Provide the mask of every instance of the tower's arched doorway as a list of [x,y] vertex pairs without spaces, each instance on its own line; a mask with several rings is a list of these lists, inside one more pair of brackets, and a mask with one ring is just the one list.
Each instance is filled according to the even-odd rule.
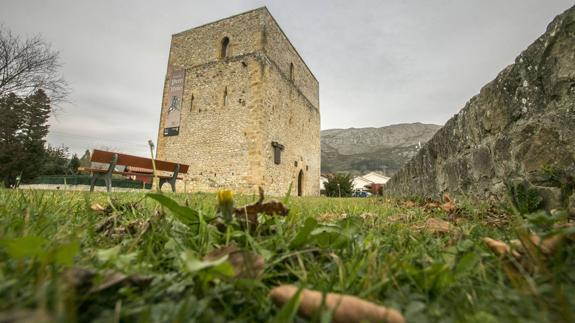
[[304,175],[303,170],[300,170],[299,175],[298,173],[297,190],[298,196],[302,196],[303,194],[303,179]]

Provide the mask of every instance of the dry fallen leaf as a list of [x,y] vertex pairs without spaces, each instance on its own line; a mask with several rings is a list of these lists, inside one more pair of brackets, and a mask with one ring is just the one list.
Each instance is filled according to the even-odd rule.
[[[375,322],[404,323],[405,319],[399,311],[382,306],[366,301],[354,296],[332,293],[325,294],[325,301],[321,302],[324,296],[321,292],[307,289],[303,289],[300,295],[300,302],[298,310],[298,314],[306,318],[311,318],[321,310],[322,303],[330,310],[334,311],[332,319],[333,323],[356,322]],[[270,297],[279,308],[289,301],[297,293],[298,287],[291,285],[282,285],[271,290]]]
[[122,273],[116,272],[109,272],[105,274],[102,280],[99,284],[92,287],[88,293],[91,294],[97,293],[112,287],[125,287],[129,286],[143,288],[149,286],[153,279],[152,277],[149,277],[137,275],[126,275]]
[[488,237],[484,237],[486,238],[483,238],[484,243],[491,249],[494,254],[498,256],[502,256],[508,254],[510,254],[511,250],[511,248],[505,243],[501,241],[497,240]]
[[66,270],[63,274],[64,281],[68,287],[72,288],[81,294],[87,293],[92,294],[97,293],[112,287],[123,287],[130,286],[142,288],[147,287],[152,282],[153,278],[139,275],[126,275],[120,272],[110,271],[104,273],[100,280],[97,279],[97,271],[89,268],[73,267]]
[[425,226],[425,228],[427,232],[434,233],[448,233],[453,227],[453,225],[446,221],[440,219],[434,218],[430,218],[426,221]]
[[435,209],[441,206],[440,205],[440,204],[436,202],[429,202],[424,205],[424,208],[429,210],[431,209]]
[[264,191],[260,186],[259,191],[260,196],[258,201],[252,204],[246,205],[242,207],[234,208],[234,214],[237,219],[241,221],[246,221],[248,224],[257,226],[258,222],[257,217],[258,214],[261,214],[287,216],[289,210],[281,202],[274,200],[269,201],[264,203]]
[[327,213],[322,213],[315,216],[315,219],[319,222],[325,222],[336,221],[347,217],[348,215],[345,213],[339,213],[325,212]]
[[413,201],[408,200],[403,202],[403,206],[407,208],[412,208],[416,206],[417,204]]
[[446,192],[443,196],[443,201],[445,202],[441,205],[441,209],[447,213],[453,213],[457,208],[455,203],[454,200],[451,199],[447,193]]
[[256,253],[244,250],[240,250],[236,245],[230,245],[212,251],[203,258],[204,261],[214,261],[228,255],[228,261],[233,266],[236,278],[256,279],[263,271],[264,267],[264,257]]
[[489,247],[494,254],[502,259],[502,265],[503,269],[513,285],[517,287],[526,291],[530,291],[529,283],[521,274],[517,266],[520,266],[517,261],[513,262],[506,256],[512,255],[518,260],[520,260],[521,256],[517,251],[511,249],[509,245],[501,241],[497,240],[488,237],[484,237],[483,240],[485,244]]
[[[526,290],[530,292],[534,292],[534,288],[521,274],[521,272],[535,273],[548,272],[547,264],[550,255],[557,251],[565,240],[565,236],[560,233],[544,239],[535,234],[519,230],[518,235],[519,239],[511,240],[509,245],[503,242],[487,237],[483,238],[484,243],[489,247],[494,254],[503,259],[503,268],[511,281],[518,287]],[[513,259],[508,258],[509,254]]]
[[121,240],[129,236],[138,235],[138,240],[151,229],[152,221],[156,218],[158,218],[157,214],[152,218],[146,220],[142,219],[138,219],[129,221],[123,220],[119,214],[112,214],[102,218],[102,220],[95,225],[94,231],[113,240]]
[[98,203],[94,203],[90,206],[91,210],[102,213],[107,209]]

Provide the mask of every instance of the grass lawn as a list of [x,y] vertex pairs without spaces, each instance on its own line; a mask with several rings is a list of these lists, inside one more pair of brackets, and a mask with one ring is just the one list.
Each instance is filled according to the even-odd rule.
[[[216,225],[216,196],[212,194],[165,194],[183,206],[176,214],[143,193],[99,193],[10,190],[0,189],[0,322],[13,320],[103,322],[242,322],[282,320],[286,315],[267,298],[271,288],[287,283],[327,292],[346,293],[399,310],[409,322],[573,322],[575,309],[575,244],[568,240],[556,251],[547,256],[536,250],[521,258],[495,256],[482,241],[485,236],[507,242],[521,237],[527,228],[545,237],[552,234],[569,234],[571,229],[558,229],[552,225],[562,214],[552,217],[538,212],[527,216],[485,206],[457,203],[457,210],[449,214],[439,208],[424,208],[422,204],[376,198],[350,199],[290,197],[286,204],[290,211],[287,217],[260,215],[258,228],[250,231],[235,223],[223,229]],[[216,248],[233,245],[261,256],[264,264],[255,277],[234,277],[234,269],[227,260],[201,260]],[[447,220],[451,225],[447,232],[436,232],[428,227],[430,218]],[[235,197],[236,206],[254,202],[257,196]],[[326,321],[331,313],[323,311],[311,320]]]

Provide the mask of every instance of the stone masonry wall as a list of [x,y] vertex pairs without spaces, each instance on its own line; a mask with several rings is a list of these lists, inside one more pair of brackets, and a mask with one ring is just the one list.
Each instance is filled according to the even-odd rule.
[[256,52],[263,50],[263,11],[258,9],[201,26],[182,32],[173,35],[170,50],[170,54],[168,64],[168,69],[172,66],[176,68],[188,68],[212,62],[216,63],[220,61],[220,52],[222,39],[227,36],[231,40],[228,49],[229,56],[239,56]]
[[513,181],[528,181],[542,194],[547,208],[557,207],[569,200],[570,190],[562,191],[556,177],[561,176],[564,181],[573,181],[575,174],[575,6],[555,18],[544,34],[516,58],[515,64],[508,66],[491,82],[481,89],[480,93],[471,99],[461,111],[447,122],[416,156],[395,175],[386,186],[388,194],[401,195],[438,196],[443,192],[484,200],[489,199],[499,201],[506,198],[506,185]]
[[[266,81],[264,90],[265,94],[263,103],[264,121],[263,125],[264,141],[264,163],[267,172],[265,181],[271,192],[285,192],[289,186],[289,183],[293,183],[293,195],[297,194],[297,189],[298,176],[301,170],[303,177],[302,194],[307,195],[314,195],[319,193],[320,162],[320,155],[311,152],[320,151],[320,113],[298,90],[291,86],[291,81],[276,71],[276,65],[268,63],[265,67],[264,77]],[[268,143],[276,141],[286,146],[281,155],[281,165],[274,164],[272,146]]]
[[[255,178],[255,172],[250,170],[248,159],[258,153],[250,149],[250,140],[256,130],[256,122],[260,117],[261,111],[257,82],[260,76],[260,63],[256,57],[252,56],[241,59],[222,62],[211,66],[201,65],[187,70],[181,115],[179,135],[167,137],[160,134],[158,148],[158,158],[190,165],[189,172],[186,179],[190,181],[188,187],[193,190],[208,191],[218,188],[225,187],[237,190],[241,188],[260,185],[260,181]],[[227,86],[228,102],[224,105],[224,91]],[[254,84],[237,80],[247,80],[257,78]]]
[[265,28],[264,33],[264,50],[266,55],[270,60],[278,69],[280,74],[283,74],[285,78],[290,79],[290,64],[293,64],[293,69],[292,82],[295,86],[310,102],[313,106],[319,109],[319,83],[280,28],[271,15],[264,15]]
[[[280,30],[265,7],[248,12],[173,35],[164,92],[159,129],[157,154],[158,158],[190,165],[189,173],[177,184],[180,191],[186,186],[187,191],[215,191],[225,188],[244,193],[255,193],[260,185],[271,195],[284,195],[294,179],[295,168],[293,164],[295,156],[305,161],[304,195],[319,195],[320,127],[318,93],[318,84],[283,33],[266,33],[266,30]],[[168,103],[168,81],[171,70],[186,69],[186,75],[182,103],[179,136],[163,136],[163,132]],[[271,141],[278,141],[286,146],[280,165],[274,165]],[[280,65],[267,55],[265,48],[284,64],[294,61],[294,69],[300,75],[292,81],[288,80],[289,64],[281,70]],[[223,59],[219,57],[223,37],[230,37],[229,57]],[[271,102],[283,108],[281,117],[270,117],[269,111],[274,109]],[[227,100],[224,105],[224,95],[227,91]],[[314,106],[310,103],[310,99],[316,101]]]

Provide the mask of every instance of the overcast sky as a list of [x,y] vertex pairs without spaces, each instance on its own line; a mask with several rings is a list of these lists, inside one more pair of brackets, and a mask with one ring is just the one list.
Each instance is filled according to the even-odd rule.
[[147,155],[147,139],[156,140],[163,87],[171,34],[265,5],[273,15],[319,81],[322,128],[377,127],[399,123],[419,122],[442,124],[461,109],[467,101],[541,34],[553,17],[575,4],[572,0],[327,0],[234,1],[230,0],[147,1],[29,0],[0,0],[0,22],[17,34],[25,36],[39,33],[60,53],[63,75],[72,87],[71,103],[65,105],[51,121],[50,144],[69,146],[74,153],[97,147],[107,147],[125,152]]

